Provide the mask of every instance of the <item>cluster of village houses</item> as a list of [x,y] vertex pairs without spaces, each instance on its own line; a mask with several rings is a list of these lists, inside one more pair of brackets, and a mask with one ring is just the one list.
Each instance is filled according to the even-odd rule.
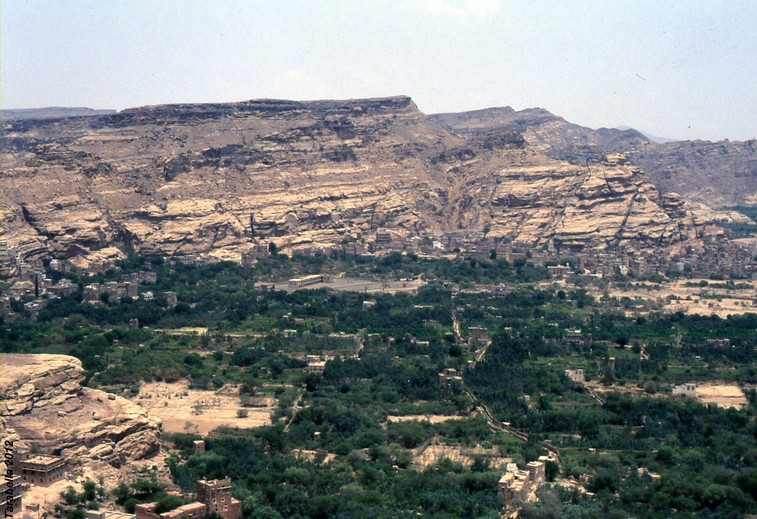
[[[24,308],[33,318],[52,300],[68,296],[79,290],[79,285],[64,277],[56,281],[52,280],[41,266],[33,266],[19,259],[8,268],[6,263],[6,277],[9,281],[0,297],[6,318],[11,320],[16,316],[11,304],[12,300],[24,302]],[[157,273],[150,271],[140,271],[122,275],[120,281],[111,281],[103,283],[91,283],[82,287],[82,302],[98,305],[108,300],[116,300],[126,297],[134,299],[153,300],[156,296],[152,290],[146,290],[145,285],[154,285],[157,281]],[[167,308],[174,308],[178,303],[178,295],[172,291],[165,291],[160,294],[165,300]],[[47,267],[51,270],[63,273],[68,271],[68,263],[53,258]]]
[[[448,257],[452,254],[467,258],[486,259],[503,259],[512,264],[525,263],[546,268],[553,277],[559,278],[577,275],[598,276],[613,276],[617,274],[640,276],[674,272],[706,277],[714,274],[739,278],[757,279],[757,250],[734,245],[721,235],[704,236],[704,251],[697,251],[690,246],[683,255],[672,258],[663,250],[641,251],[618,248],[601,251],[573,250],[569,247],[558,248],[552,244],[538,249],[530,249],[518,246],[504,240],[486,239],[483,232],[451,233],[432,239],[417,237],[406,238],[389,230],[378,230],[372,241],[348,244],[349,253],[379,255],[394,252],[410,252],[429,257]],[[55,282],[47,278],[42,264],[30,265],[11,250],[4,241],[0,241],[0,276],[8,280],[7,287],[1,297],[6,312],[10,312],[10,301],[24,299],[27,310],[33,315],[44,307],[46,299],[69,295],[77,290],[77,285],[65,278]],[[125,276],[121,281],[84,286],[84,301],[97,304],[104,297],[124,297],[151,299],[155,295],[150,291],[140,291],[140,285],[154,283],[150,278],[154,273],[145,271],[142,278]],[[290,280],[289,287],[295,289],[329,281],[327,274],[319,274]],[[262,256],[270,254],[269,247],[262,243],[257,243],[252,249],[242,255],[242,264],[252,264]],[[170,261],[176,264],[206,264],[211,258],[200,256],[174,256]],[[73,268],[66,262],[54,258],[48,265],[49,269],[63,272]],[[299,253],[320,253],[322,248],[314,247],[310,249],[297,249]],[[100,265],[95,271],[100,272],[113,265]],[[175,297],[165,294],[170,304],[175,304]]]
[[[464,257],[482,259],[504,259],[512,264],[525,263],[546,267],[553,277],[564,277],[575,274],[605,276],[620,274],[642,275],[672,272],[687,272],[700,276],[715,274],[745,278],[757,278],[755,251],[733,246],[721,237],[705,237],[705,253],[695,253],[692,249],[679,258],[671,259],[660,250],[643,254],[633,251],[618,250],[601,252],[559,250],[553,247],[536,250],[527,250],[503,241],[487,240],[482,233],[451,233],[433,240],[400,237],[388,230],[379,230],[373,242],[349,244],[350,252],[357,254],[379,254],[393,252],[412,252],[432,257],[445,256],[454,253]],[[9,251],[5,242],[0,242],[0,276],[10,281],[1,296],[6,318],[13,318],[11,301],[22,301],[26,310],[34,315],[51,299],[68,296],[78,290],[79,286],[65,277],[54,282],[46,276],[42,265],[31,265]],[[156,503],[137,505],[134,515],[111,511],[90,511],[87,519],[201,519],[213,511],[225,519],[238,519],[242,514],[241,503],[231,496],[231,480],[197,481],[197,501],[162,514],[155,513]],[[3,495],[3,509],[22,510],[22,488],[26,485],[48,485],[65,477],[65,459],[56,456],[34,455],[19,458],[13,476],[6,477],[6,491]],[[83,302],[101,304],[111,298],[154,299],[155,293],[142,287],[157,283],[155,272],[142,271],[122,276],[120,281],[90,284],[83,287]],[[546,479],[545,466],[549,457],[530,462],[523,470],[510,463],[499,483],[499,488],[508,501],[527,500]],[[330,281],[327,275],[319,274],[290,280],[290,288],[296,289]],[[487,329],[473,327],[468,330],[468,342],[471,347],[483,347],[489,340]],[[316,374],[324,371],[329,356],[308,356],[305,371]],[[268,252],[268,248],[261,245],[243,256],[242,262],[249,264]],[[462,377],[451,367],[439,374],[440,383],[447,384]],[[208,260],[202,257],[176,257],[172,261],[182,264],[202,264]],[[692,383],[674,387],[673,394],[692,395],[697,389]],[[51,270],[66,272],[70,265],[54,258],[47,266]],[[585,383],[583,369],[565,371],[568,377],[579,383]],[[570,342],[583,341],[580,330],[567,330],[565,338]],[[178,305],[176,292],[162,292],[169,308]],[[658,482],[660,476],[640,468],[639,476]],[[571,265],[558,263],[567,257],[571,258]],[[716,347],[729,347],[730,343],[712,343]],[[376,303],[367,300],[363,305],[367,309]]]
[[[380,255],[394,252],[403,253],[413,253],[430,258],[449,257],[453,255],[464,258],[483,260],[505,260],[511,264],[529,263],[537,267],[547,267],[553,275],[563,276],[568,275],[613,276],[617,274],[640,276],[673,272],[705,277],[715,274],[740,278],[757,278],[756,248],[732,244],[722,235],[704,235],[703,240],[703,250],[697,250],[692,246],[687,247],[683,254],[673,258],[664,250],[655,249],[642,251],[617,247],[599,251],[566,246],[560,247],[553,244],[536,248],[515,244],[509,241],[486,238],[484,232],[476,231],[450,233],[430,239],[417,236],[405,237],[388,229],[376,231],[372,241],[356,241],[342,246],[343,251],[352,255]],[[262,256],[269,255],[268,248],[262,243],[242,255],[242,263],[250,265]],[[300,254],[323,252],[322,248],[315,245],[297,249]],[[567,258],[570,262],[570,266],[564,264]],[[194,262],[189,257],[184,262]],[[195,263],[203,261],[198,258]]]
[[[230,478],[215,480],[197,480],[196,485],[196,500],[169,511],[157,513],[157,502],[137,504],[133,514],[112,510],[87,512],[87,519],[202,519],[212,512],[225,519],[239,519],[242,514],[242,503],[232,496],[232,482]],[[20,516],[23,509],[22,492],[31,485],[48,486],[67,477],[65,460],[59,456],[39,455],[31,455],[27,453],[18,456],[14,463],[14,476],[4,478],[7,489],[0,499],[0,505],[3,510],[14,510],[5,516]],[[499,480],[498,489],[509,505],[522,501],[532,501],[537,499],[536,490],[547,481],[546,466],[548,462],[556,462],[555,454],[550,453],[526,464],[525,468],[521,469],[514,463],[507,463],[504,474]],[[658,483],[661,479],[660,475],[643,468],[639,468],[637,476],[648,479],[651,483]],[[205,452],[205,440],[195,440],[194,445],[195,454]],[[583,486],[590,482],[590,476],[583,476],[578,483]],[[27,505],[27,511],[39,510],[39,504]]]
[[[225,519],[239,519],[242,514],[242,503],[233,497],[231,479],[227,478],[218,480],[199,480],[196,484],[196,501],[162,513],[156,513],[157,502],[136,505],[134,515],[114,510],[87,512],[87,519],[202,519],[212,512]],[[21,517],[23,508],[23,491],[32,485],[41,486],[48,486],[69,476],[65,459],[58,456],[25,453],[17,453],[13,461],[12,476],[6,476],[4,482],[6,489],[2,495],[0,505],[5,512],[5,517],[14,516]],[[195,443],[195,452],[202,453],[205,449],[204,441],[198,439]],[[39,503],[26,506],[26,511],[39,511]]]

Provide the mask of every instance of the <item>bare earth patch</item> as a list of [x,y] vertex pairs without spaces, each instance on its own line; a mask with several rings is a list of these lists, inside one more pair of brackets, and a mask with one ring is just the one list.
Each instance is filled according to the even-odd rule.
[[466,447],[452,446],[437,444],[418,447],[412,451],[413,455],[414,465],[419,469],[424,469],[446,459],[464,466],[469,467],[474,463],[474,457],[482,457],[488,459],[492,467],[500,469],[504,469],[506,464],[512,462],[512,458],[505,457],[501,457],[498,451],[494,448],[485,448],[481,446],[471,447]]
[[[707,382],[700,382],[692,381],[696,388],[695,393],[690,396],[698,400],[703,403],[712,403],[725,408],[732,407],[738,409],[744,408],[748,402],[741,387],[735,384],[729,383]],[[630,395],[638,397],[672,397],[670,389],[656,393],[647,393],[644,389],[634,385],[624,385],[626,386],[615,385],[605,386],[596,382],[587,382],[585,385],[596,392],[601,394],[611,392],[616,392]]]
[[206,435],[215,428],[223,426],[245,429],[270,425],[276,402],[275,397],[266,397],[261,400],[265,407],[244,408],[248,415],[242,419],[236,414],[242,408],[237,387],[227,385],[217,391],[209,391],[188,389],[189,383],[184,381],[175,383],[155,382],[141,384],[139,395],[133,400],[146,409],[149,415],[161,418],[164,432],[191,432]]
[[447,415],[404,415],[400,416],[387,416],[387,423],[396,423],[412,421],[418,421],[431,423],[433,424],[456,420],[462,420],[470,418],[469,416]]
[[[23,490],[22,497],[22,504],[25,510],[23,517],[41,517],[46,513],[52,516],[55,505],[62,501],[60,496],[62,492],[65,492],[69,486],[78,487],[66,478],[46,486],[30,485],[28,489]],[[37,505],[40,506],[39,516],[36,511],[29,511],[28,507],[33,507]],[[15,517],[22,518],[22,514],[16,514]]]
[[747,405],[747,400],[742,390],[739,386],[731,384],[704,384],[696,386],[696,398],[705,403],[713,403],[725,408],[732,407],[737,409],[741,409]]
[[[658,300],[665,301],[665,310],[673,312],[680,311],[692,314],[709,315],[714,314],[724,318],[730,314],[737,314],[757,312],[757,308],[753,303],[757,298],[757,291],[751,282],[744,281],[743,284],[752,285],[748,288],[726,288],[716,286],[725,282],[700,279],[685,279],[645,287],[641,286],[628,289],[610,288],[610,295],[616,297],[640,298],[652,301]],[[705,280],[708,284],[703,287],[696,284]],[[666,300],[672,296],[678,298],[670,301]]]

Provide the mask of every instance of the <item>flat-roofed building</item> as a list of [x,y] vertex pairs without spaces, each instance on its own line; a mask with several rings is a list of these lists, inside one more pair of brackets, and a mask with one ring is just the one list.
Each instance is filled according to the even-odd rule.
[[294,289],[312,285],[320,283],[326,283],[331,281],[331,277],[327,275],[323,274],[316,274],[297,278],[293,278],[288,280],[289,287]]
[[124,512],[112,510],[107,510],[103,511],[97,510],[90,510],[86,512],[86,519],[135,519],[135,515]]
[[24,482],[26,482],[37,485],[48,485],[57,481],[64,477],[65,465],[65,459],[55,456],[34,456],[19,462],[19,469]]
[[441,384],[448,385],[453,381],[462,381],[462,377],[455,368],[446,368],[441,372],[439,374],[439,378]]
[[157,506],[156,502],[151,503],[139,504],[135,506],[135,513],[136,519],[202,519],[207,515],[208,511],[205,504],[198,502],[194,502],[181,506],[169,511],[159,514],[154,511]]
[[586,382],[585,374],[583,369],[578,368],[576,369],[569,369],[564,371],[565,375],[574,382],[582,384]]
[[565,339],[568,343],[573,344],[580,344],[584,342],[584,338],[581,329],[570,329],[565,331]]
[[532,461],[527,464],[527,469],[529,473],[529,478],[532,484],[537,485],[543,484],[546,480],[546,472],[545,463],[538,461]]
[[672,387],[672,391],[671,391],[673,395],[695,396],[697,388],[695,384],[689,383],[681,384]]
[[22,477],[18,475],[9,477],[5,476],[2,480],[3,487],[0,496],[0,508],[6,517],[14,516],[18,514],[20,516],[22,512]]
[[375,242],[377,246],[382,246],[391,243],[392,239],[392,235],[386,231],[380,230],[376,232]]
[[551,277],[564,277],[572,273],[568,265],[556,265],[554,266],[547,266],[547,270]]
[[324,372],[326,364],[326,360],[320,356],[314,355],[307,355],[307,365],[304,370],[306,373],[315,374],[321,374]]
[[506,467],[506,471],[499,481],[498,488],[501,494],[503,494],[509,505],[516,501],[525,501],[533,498],[532,490],[534,491],[542,484],[546,481],[546,469],[544,461],[532,461],[527,464],[526,470],[519,470],[516,464],[512,463],[508,463]]
[[468,342],[469,346],[473,347],[484,346],[490,342],[489,334],[487,328],[481,327],[468,327]]
[[165,291],[164,294],[168,308],[173,308],[177,306],[178,302],[178,296],[176,292],[170,291]]

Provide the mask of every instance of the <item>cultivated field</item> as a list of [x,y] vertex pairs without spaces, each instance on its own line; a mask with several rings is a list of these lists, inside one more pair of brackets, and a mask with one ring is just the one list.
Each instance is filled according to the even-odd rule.
[[[688,279],[665,283],[627,288],[610,288],[610,296],[617,297],[641,298],[650,301],[664,300],[665,310],[673,312],[678,311],[693,314],[709,315],[714,314],[724,318],[729,314],[739,314],[757,311],[753,301],[757,300],[757,291],[752,283],[747,281],[741,282],[751,287],[738,289],[719,287],[723,282],[695,279]],[[697,286],[702,282],[707,282],[707,286]]]
[[217,427],[224,426],[247,429],[271,424],[271,416],[276,404],[275,397],[261,397],[260,401],[265,407],[257,407],[243,408],[248,412],[248,417],[240,418],[237,414],[242,407],[239,398],[239,391],[237,387],[227,385],[217,391],[190,390],[188,381],[174,383],[156,382],[142,383],[139,394],[134,400],[147,410],[148,414],[163,420],[163,431],[168,432],[192,432],[205,435]]

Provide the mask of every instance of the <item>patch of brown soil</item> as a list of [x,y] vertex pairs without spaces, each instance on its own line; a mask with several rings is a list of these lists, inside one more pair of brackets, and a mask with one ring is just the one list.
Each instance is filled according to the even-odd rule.
[[696,398],[705,403],[713,403],[725,408],[732,407],[738,409],[745,407],[748,403],[743,391],[739,386],[732,384],[703,384],[696,387]]
[[271,425],[271,417],[276,405],[276,400],[272,397],[265,397],[262,401],[265,407],[244,408],[249,416],[241,418],[236,414],[242,407],[239,398],[238,388],[227,385],[217,391],[209,391],[189,389],[187,380],[175,383],[155,382],[141,384],[139,395],[133,400],[146,409],[150,415],[161,418],[164,432],[190,432],[205,435],[214,429],[223,426],[245,429]]
[[448,415],[404,415],[400,416],[387,416],[387,423],[396,423],[412,421],[416,421],[427,422],[433,424],[456,420],[462,420],[470,418],[470,416]]
[[421,470],[433,465],[445,459],[458,463],[466,467],[470,467],[474,461],[474,457],[482,457],[487,458],[490,462],[491,466],[500,469],[504,469],[506,464],[512,462],[512,458],[501,457],[495,448],[485,448],[481,446],[471,447],[467,447],[451,446],[438,444],[426,445],[413,450],[414,465]]

